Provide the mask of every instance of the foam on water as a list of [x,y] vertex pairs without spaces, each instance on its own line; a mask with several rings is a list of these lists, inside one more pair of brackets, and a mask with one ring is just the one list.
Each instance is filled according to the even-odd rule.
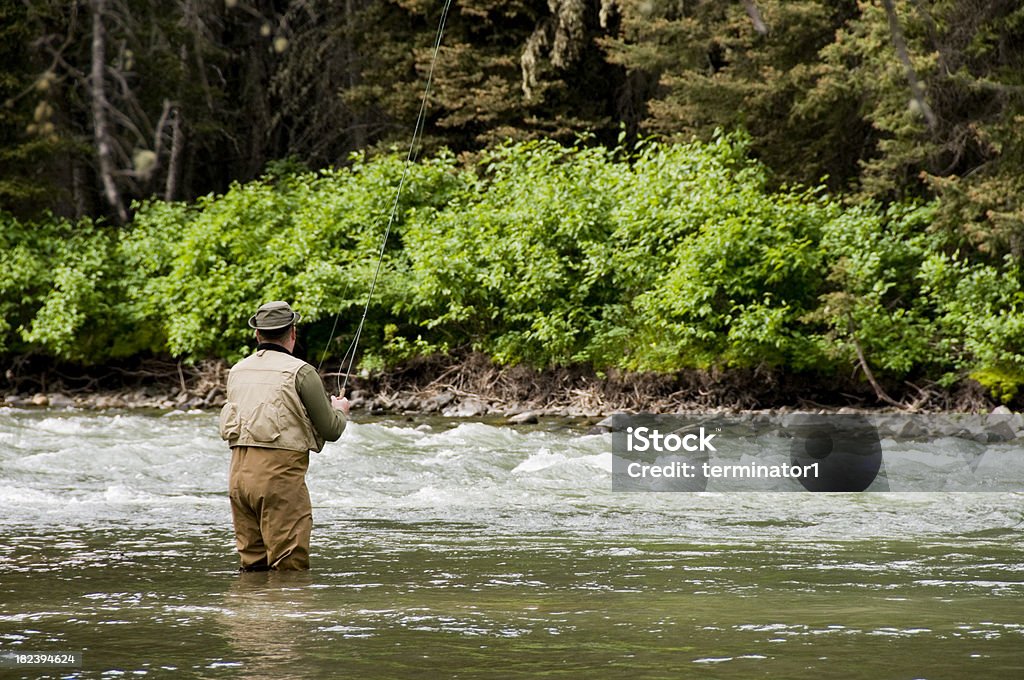
[[[534,531],[553,524],[568,530],[676,534],[682,529],[705,540],[786,538],[811,541],[849,537],[938,536],[1020,527],[1022,494],[842,494],[702,493],[692,494],[614,493],[610,491],[611,435],[582,435],[572,430],[520,429],[477,422],[432,421],[428,428],[414,422],[352,422],[341,440],[312,455],[308,483],[315,508],[327,509],[331,517],[462,521],[502,526],[502,531]],[[216,433],[215,414],[195,413],[161,416],[6,410],[0,412],[0,499],[9,509],[0,521],[28,521],[45,511],[48,520],[72,524],[101,515],[125,517],[143,514],[148,522],[174,521],[167,508],[188,506],[192,520],[222,527],[225,518],[228,451]],[[913,466],[913,474],[949,479],[962,463],[954,456],[944,454],[940,444],[937,450],[910,447],[897,465]],[[997,459],[998,452],[988,451],[982,463]]]

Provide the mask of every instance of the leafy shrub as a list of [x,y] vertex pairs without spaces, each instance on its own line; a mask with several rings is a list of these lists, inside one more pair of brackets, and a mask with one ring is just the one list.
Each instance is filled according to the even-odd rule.
[[38,352],[65,359],[96,361],[137,353],[145,348],[130,313],[123,305],[123,270],[116,257],[116,230],[85,220],[74,223],[56,218],[34,224],[25,224],[4,216],[0,235],[0,351],[11,354]]
[[608,238],[614,226],[611,216],[628,169],[611,161],[609,152],[600,148],[567,149],[550,142],[530,142],[500,147],[482,159],[477,183],[468,186],[443,210],[419,213],[407,228],[405,243],[410,265],[408,285],[413,295],[399,311],[408,312],[410,319],[452,344],[468,343],[506,363],[527,362],[538,365],[587,360],[587,343],[605,305],[617,298],[612,281],[606,276],[611,256]]
[[948,357],[956,372],[945,376],[947,382],[966,373],[991,390],[995,397],[1007,402],[1013,399],[1024,384],[1024,289],[1021,266],[1008,254],[1000,266],[967,262],[958,252],[951,255],[932,252],[924,263],[921,274],[923,296],[935,309],[937,354]]
[[[208,196],[190,207],[151,202],[140,207],[133,228],[121,242],[121,253],[134,264],[140,285],[133,287],[131,301],[138,313],[163,326],[169,352],[193,358],[217,356],[235,360],[243,354],[252,334],[244,321],[261,302],[273,299],[288,299],[309,323],[333,318],[336,313],[357,320],[370,283],[388,216],[389,200],[404,168],[396,158],[386,158],[367,163],[356,163],[351,169],[268,178],[244,185],[236,184],[222,196]],[[401,232],[406,212],[441,202],[451,187],[460,181],[449,155],[411,167],[402,202],[384,260],[383,280],[402,265]],[[385,285],[378,289],[377,309],[390,301],[390,289]]]
[[[691,367],[764,365],[845,375],[863,359],[877,374],[894,380],[924,376],[947,383],[971,375],[1008,400],[1024,382],[1024,283],[1019,260],[962,253],[933,226],[937,204],[847,205],[814,189],[769,191],[765,168],[749,158],[745,135],[720,135],[709,144],[662,145],[644,141],[633,149],[565,148],[547,140],[509,144],[484,153],[476,166],[460,168],[449,153],[407,167],[399,157],[353,158],[349,168],[315,173],[279,168],[263,179],[187,205],[154,201],[135,206],[135,220],[127,229],[50,219],[35,225],[0,216],[0,353],[34,352],[91,362],[147,351],[188,358],[239,358],[252,343],[245,320],[262,301],[287,298],[304,315],[308,352],[340,358],[363,311],[397,186],[406,177],[362,339],[362,367],[381,367],[416,356],[472,346],[502,362],[668,371]],[[325,346],[336,318],[341,329],[330,348]]]

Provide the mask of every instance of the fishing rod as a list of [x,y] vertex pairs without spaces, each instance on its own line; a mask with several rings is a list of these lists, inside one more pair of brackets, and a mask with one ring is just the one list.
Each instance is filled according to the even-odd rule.
[[[434,71],[444,30],[452,0],[446,0],[440,16],[432,51],[432,55],[423,94],[401,177],[397,188],[381,243],[378,258],[362,314],[354,336],[341,361],[341,370],[338,375],[338,384],[339,396],[343,396],[353,369],[356,352],[381,269],[387,242],[398,211],[401,195],[412,164],[415,162],[418,151],[418,145],[424,129],[426,107],[431,88]],[[335,317],[330,336],[320,360],[319,369],[334,337],[341,311],[341,305]],[[344,373],[344,383],[340,380]],[[348,361],[347,369],[344,365]]]

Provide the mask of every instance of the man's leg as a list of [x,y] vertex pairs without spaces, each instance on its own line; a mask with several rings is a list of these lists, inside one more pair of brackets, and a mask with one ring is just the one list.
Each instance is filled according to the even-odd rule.
[[261,510],[259,518],[261,534],[266,547],[267,561],[271,569],[284,570],[309,570],[309,550],[312,525],[312,509],[309,494],[305,482],[305,474],[308,467],[308,453],[271,449],[260,449],[261,478],[266,481],[262,489]]
[[278,570],[306,570],[310,568],[309,551],[312,523],[311,505],[307,488],[303,482],[300,490],[296,491],[284,502],[273,503],[269,497],[264,507],[263,520],[263,530],[267,540],[267,551],[270,568]]
[[248,467],[253,455],[253,449],[246,447],[234,447],[232,451],[232,458],[229,479],[229,494],[237,549],[241,563],[240,568],[244,571],[257,571],[269,569],[267,552],[260,525],[260,519],[262,512],[263,498],[257,495],[254,499],[248,484],[250,476]]

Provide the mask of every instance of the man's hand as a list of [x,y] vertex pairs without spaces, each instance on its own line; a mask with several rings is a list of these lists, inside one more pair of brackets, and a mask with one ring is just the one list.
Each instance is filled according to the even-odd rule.
[[340,397],[332,395],[331,400],[332,406],[334,409],[342,411],[346,415],[348,415],[350,408],[350,401],[345,397]]

